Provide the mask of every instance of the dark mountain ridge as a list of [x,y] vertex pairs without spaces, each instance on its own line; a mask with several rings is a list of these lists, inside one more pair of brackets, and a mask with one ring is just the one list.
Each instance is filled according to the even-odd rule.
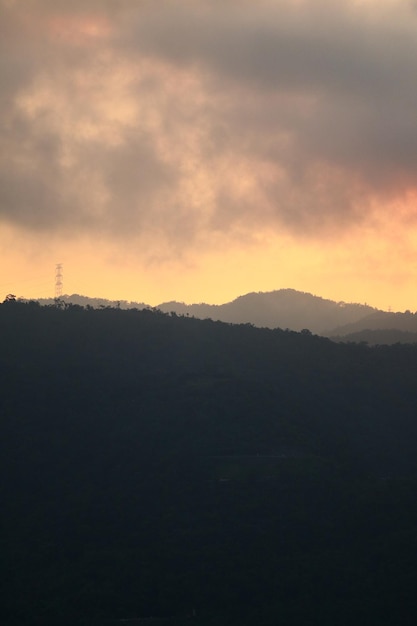
[[1,621],[12,626],[121,624],[132,618],[198,626],[302,625],[415,623],[417,616],[414,584],[417,574],[416,542],[417,434],[417,346],[405,345],[369,347],[361,344],[340,344],[312,334],[228,324],[150,310],[94,309],[69,304],[43,307],[10,300],[0,305],[2,348],[0,352],[0,462],[2,514]]

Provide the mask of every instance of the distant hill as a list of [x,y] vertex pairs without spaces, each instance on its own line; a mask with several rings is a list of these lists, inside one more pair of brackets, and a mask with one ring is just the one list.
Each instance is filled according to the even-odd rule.
[[[155,308],[163,312],[236,324],[248,323],[258,327],[290,329],[296,331],[307,329],[313,333],[326,336],[334,340],[357,341],[368,341],[372,343],[394,343],[398,342],[408,343],[416,341],[413,333],[417,333],[417,315],[407,311],[403,313],[386,312],[364,304],[338,302],[292,289],[282,289],[269,292],[254,292],[243,295],[228,303],[217,305],[202,303],[188,304],[176,301],[164,302],[155,307],[151,307],[144,302],[115,301],[99,298],[91,298],[76,294],[66,295],[61,298],[62,302],[97,308],[107,307],[125,309]],[[359,338],[358,333],[381,330],[388,331],[402,331],[400,335],[393,332]],[[39,303],[43,305],[54,304],[54,299],[40,299]]]
[[406,334],[409,333],[417,333],[417,314],[409,311],[401,313],[387,312],[377,310],[361,319],[336,328],[329,336],[333,337],[337,335],[342,336],[350,336],[365,331],[387,331],[396,330]]
[[251,323],[259,327],[291,329],[297,331],[307,329],[316,334],[328,334],[336,327],[357,322],[378,310],[366,305],[337,302],[291,289],[282,289],[270,292],[249,293],[223,305],[192,304],[188,305],[176,302],[169,302],[161,304],[157,307],[164,312],[175,312],[179,314],[188,314],[200,318],[207,318],[232,323]]
[[[190,304],[174,301],[161,303],[154,308],[170,313],[174,312],[178,315],[190,316],[202,319],[209,319],[231,323],[249,323],[259,327],[288,329],[297,331],[307,329],[316,334],[330,334],[333,329],[358,322],[378,310],[367,305],[337,302],[292,289],[282,289],[270,292],[254,292],[243,295],[230,302],[219,305],[213,305],[204,303]],[[109,307],[124,309],[139,308],[153,308],[142,302],[115,301],[99,298],[91,298],[75,294],[62,296],[61,301],[65,303],[69,303],[96,308]],[[54,299],[38,299],[40,305],[49,305],[54,303]]]

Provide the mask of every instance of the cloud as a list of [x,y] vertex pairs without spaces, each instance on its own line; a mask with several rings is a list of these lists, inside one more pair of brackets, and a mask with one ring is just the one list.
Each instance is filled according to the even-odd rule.
[[[375,5],[372,10],[350,3],[309,2],[294,6],[289,3],[273,3],[240,11],[233,7],[221,12],[202,3],[191,6],[171,5],[169,13],[156,10],[147,20],[139,19],[132,38],[140,50],[171,62],[174,67],[192,67],[196,65],[209,74],[216,91],[229,93],[230,108],[222,111],[223,119],[232,130],[236,149],[247,148],[254,160],[265,159],[297,184],[305,185],[318,201],[317,211],[328,213],[325,186],[329,191],[328,198],[338,219],[336,188],[340,190],[343,175],[351,191],[341,195],[341,209],[345,211],[347,196],[362,203],[371,195],[399,194],[415,184],[415,163],[417,147],[417,128],[414,122],[414,105],[417,95],[417,86],[413,76],[417,47],[417,19],[405,4],[390,5],[385,11]],[[279,201],[283,178],[279,177],[273,187]],[[285,213],[289,215],[298,213],[287,205]],[[324,191],[317,196],[317,188]],[[291,197],[295,189],[288,189]]]
[[[87,235],[137,241],[150,250],[157,243],[176,254],[190,246],[201,247],[220,239],[248,238],[257,233],[284,230],[293,234],[318,238],[354,227],[415,193],[417,148],[415,60],[417,53],[417,14],[410,2],[378,3],[272,0],[263,2],[190,0],[143,2],[34,0],[25,4],[2,0],[0,73],[2,121],[0,136],[0,219],[30,232],[49,232],[68,236]],[[409,218],[415,210],[411,204],[403,213]]]

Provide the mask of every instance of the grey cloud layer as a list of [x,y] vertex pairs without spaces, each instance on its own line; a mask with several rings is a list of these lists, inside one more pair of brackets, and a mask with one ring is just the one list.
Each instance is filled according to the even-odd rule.
[[410,2],[360,5],[347,0],[333,3],[314,0],[298,3],[271,1],[256,4],[242,0],[213,1],[118,2],[37,0],[25,5],[0,0],[1,28],[0,95],[0,219],[29,230],[49,230],[65,233],[98,232],[111,237],[161,238],[174,249],[208,240],[213,232],[232,236],[265,228],[286,228],[293,232],[315,236],[365,220],[371,205],[387,203],[417,190],[417,137],[416,110],[417,12]]
[[[133,39],[138,49],[164,58],[175,65],[200,63],[219,80],[218,88],[261,94],[257,102],[259,119],[268,114],[270,126],[264,133],[278,129],[290,132],[309,155],[336,161],[372,161],[371,168],[379,162],[394,167],[414,169],[417,146],[417,131],[415,108],[417,101],[417,83],[414,79],[417,57],[417,15],[400,4],[383,19],[379,5],[372,14],[343,2],[337,4],[314,2],[304,4],[302,8],[285,10],[282,4],[270,5],[269,10],[255,9],[204,12],[198,9],[172,7],[170,11],[158,12],[138,22]],[[272,116],[268,99],[280,93],[312,99],[316,101],[309,114],[282,118],[280,109]],[[236,97],[234,114],[245,116],[245,104]],[[255,114],[251,127],[241,129],[259,131]]]

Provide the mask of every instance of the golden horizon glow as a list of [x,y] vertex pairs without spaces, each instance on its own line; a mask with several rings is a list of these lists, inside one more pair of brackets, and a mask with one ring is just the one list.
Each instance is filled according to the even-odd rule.
[[[175,262],[145,262],[137,259],[132,249],[121,250],[109,242],[92,242],[87,240],[69,243],[44,240],[40,248],[9,232],[7,269],[3,264],[0,274],[0,286],[4,298],[9,292],[24,298],[54,298],[55,263],[63,263],[63,290],[66,295],[76,294],[91,297],[137,302],[153,306],[169,301],[191,303],[223,304],[249,292],[265,292],[289,288],[339,302],[366,304],[384,310],[417,310],[417,294],[414,289],[417,277],[417,260],[414,254],[417,238],[414,232],[394,232],[390,233],[376,240],[371,233],[347,237],[336,251],[332,243],[298,242],[285,235],[281,238],[271,237],[262,243],[252,244],[252,256],[246,247],[235,246],[225,253],[222,249],[183,258]],[[406,256],[410,260],[405,269],[402,261]]]
[[292,288],[336,301],[361,302],[386,310],[417,310],[417,180],[415,174],[417,134],[413,104],[417,95],[414,58],[417,53],[417,11],[405,0],[381,4],[371,0],[341,0],[337,4],[324,0],[266,0],[257,4],[239,0],[223,4],[204,0],[107,4],[76,0],[70,4],[38,0],[25,4],[0,0],[5,26],[5,61],[0,68],[3,125],[0,131],[0,289],[25,298],[54,297],[55,263],[64,264],[64,293],[156,304],[171,300],[222,304],[248,292]]

